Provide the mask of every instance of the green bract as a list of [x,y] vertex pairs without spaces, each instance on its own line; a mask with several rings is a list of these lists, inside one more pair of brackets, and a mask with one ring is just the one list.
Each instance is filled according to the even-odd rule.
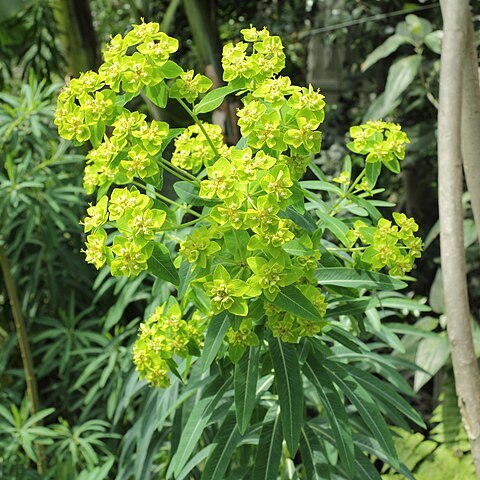
[[[340,305],[361,294],[342,283],[319,284],[316,273],[318,268],[375,271],[387,268],[390,274],[402,276],[411,269],[422,248],[421,240],[413,236],[418,226],[403,214],[393,214],[396,225],[381,217],[380,212],[365,199],[372,194],[382,165],[398,172],[408,138],[398,125],[375,121],[350,129],[353,140],[348,146],[355,154],[365,155],[366,167],[353,182],[350,168],[329,184],[313,162],[321,147],[321,134],[318,129],[324,119],[324,97],[317,89],[292,85],[290,78],[278,75],[285,65],[282,41],[265,30],[243,29],[244,42],[224,46],[222,62],[227,87],[207,93],[213,83],[205,76],[184,70],[169,57],[178,49],[178,41],[161,32],[154,22],[134,26],[126,36],[115,36],[104,51],[105,61],[97,73],[88,71],[70,82],[59,96],[55,121],[62,136],[80,143],[91,141],[84,178],[86,193],[98,195],[96,204],[89,207],[83,223],[87,234],[86,260],[97,268],[108,265],[112,275],[135,276],[146,270],[162,281],[170,282],[171,298],[140,327],[140,335],[134,349],[134,360],[140,374],[155,386],[168,386],[170,369],[176,376],[183,358],[201,354],[203,334],[213,316],[223,333],[214,353],[238,362],[248,347],[265,348],[272,337],[293,344],[303,337],[314,337],[328,327],[329,304]],[[228,94],[236,93],[243,104],[237,113],[242,140],[235,146],[226,146],[221,127],[199,119],[195,112],[209,113]],[[191,117],[193,124],[181,130],[129,109],[131,99],[143,93],[156,105],[164,108],[168,99],[176,99]],[[178,177],[176,199],[161,193],[164,170]],[[310,164],[319,181],[301,182]],[[331,199],[315,194],[315,190],[328,192]]]

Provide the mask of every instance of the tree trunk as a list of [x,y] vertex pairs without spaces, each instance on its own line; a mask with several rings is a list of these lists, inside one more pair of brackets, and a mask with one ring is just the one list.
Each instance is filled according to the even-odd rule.
[[475,222],[478,236],[480,239],[480,86],[478,72],[478,61],[474,30],[470,11],[467,20],[467,29],[466,50],[464,59],[463,84],[462,118],[461,129],[461,144],[464,170],[467,187],[470,194],[471,204],[473,215]]
[[469,5],[467,1],[443,0],[444,33],[441,60],[440,83],[440,102],[438,122],[438,171],[441,254],[448,335],[450,339],[456,390],[463,421],[470,443],[478,479],[480,479],[480,381],[478,365],[475,353],[470,322],[470,316],[466,275],[466,267],[463,237],[463,217],[462,196],[463,188],[461,148],[462,73],[466,48],[466,28],[468,19]]

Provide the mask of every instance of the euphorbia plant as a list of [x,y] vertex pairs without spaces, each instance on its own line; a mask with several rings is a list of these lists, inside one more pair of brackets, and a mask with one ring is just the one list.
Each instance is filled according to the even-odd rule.
[[[383,414],[395,421],[402,415],[419,424],[423,422],[391,386],[363,370],[335,359],[335,348],[342,344],[344,352],[372,352],[349,332],[364,328],[363,313],[382,305],[382,294],[406,286],[398,277],[409,271],[422,250],[415,222],[402,214],[393,214],[393,222],[383,218],[372,199],[382,166],[398,173],[408,139],[397,124],[375,121],[351,129],[350,151],[365,159],[365,168],[352,180],[350,158],[346,157],[344,172],[330,182],[313,161],[321,146],[319,127],[324,118],[324,97],[317,89],[292,85],[289,78],[279,75],[285,64],[282,41],[265,30],[247,29],[241,31],[245,41],[223,47],[224,86],[207,92],[212,85],[208,77],[185,70],[169,58],[178,49],[178,41],[161,32],[156,23],[141,23],[124,36],[114,36],[105,50],[105,62],[97,72],[87,72],[72,80],[59,97],[56,121],[61,135],[80,143],[90,141],[92,146],[85,171],[85,190],[97,194],[97,202],[88,208],[84,224],[87,235],[86,260],[99,268],[107,263],[113,275],[135,276],[145,270],[170,286],[170,297],[142,324],[132,355],[140,375],[156,387],[167,387],[173,379],[199,375],[194,358],[201,357],[198,368],[223,382],[219,396],[205,389],[206,398],[194,408],[186,425],[201,418],[206,424],[221,421],[219,431],[207,458],[202,478],[221,479],[240,462],[233,456],[238,443],[253,437],[259,445],[259,453],[246,468],[256,478],[277,478],[280,460],[285,470],[300,447],[306,478],[315,478],[321,455],[327,468],[353,479],[360,467],[369,470],[354,434],[362,434],[377,441],[375,455],[405,473],[397,458]],[[182,130],[129,109],[130,101],[141,93],[162,109],[170,98],[178,101],[192,119],[192,125]],[[198,118],[218,107],[227,95],[237,94],[244,106],[236,112],[242,137],[236,146],[226,146],[221,128]],[[203,431],[186,427],[167,474],[180,477]],[[173,186],[178,198],[162,195],[164,171],[179,178]],[[340,461],[324,455],[325,443],[336,446]],[[309,168],[317,180],[302,180]],[[346,414],[344,396],[354,405]],[[377,406],[370,394],[382,397]],[[228,394],[234,376],[233,396]],[[362,418],[356,424],[349,414]],[[311,385],[319,395],[311,396]],[[327,424],[316,422],[325,416]],[[171,143],[174,153],[166,154]]]

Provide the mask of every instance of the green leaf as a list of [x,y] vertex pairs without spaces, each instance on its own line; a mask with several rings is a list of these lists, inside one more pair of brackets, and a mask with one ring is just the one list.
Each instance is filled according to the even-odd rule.
[[298,238],[292,240],[287,242],[282,246],[283,250],[291,255],[303,256],[307,256],[312,255],[315,253],[313,249],[308,248],[304,246]]
[[343,391],[350,401],[355,407],[374,437],[378,442],[384,452],[395,467],[399,469],[399,461],[393,443],[391,434],[385,421],[375,402],[365,389],[351,376],[346,368],[337,362],[325,359],[323,365],[332,381]]
[[374,188],[376,184],[378,178],[380,174],[381,170],[382,163],[380,162],[366,162],[365,170],[367,182],[370,188]]
[[406,283],[393,277],[381,273],[349,268],[320,268],[316,270],[315,275],[320,285],[331,285],[355,288],[363,288],[377,290],[397,290],[407,287]]
[[272,304],[280,309],[309,320],[321,322],[320,314],[319,313],[311,302],[293,285],[289,285],[280,289]]
[[313,432],[306,424],[302,430],[302,435],[300,441],[300,449],[303,463],[308,480],[330,480],[329,464],[322,450],[322,447],[317,436]]
[[175,285],[179,285],[180,281],[177,271],[172,262],[169,251],[164,245],[155,242],[153,252],[147,263],[148,271],[158,278],[165,280]]
[[346,411],[342,401],[322,363],[315,355],[309,355],[308,359],[303,368],[305,374],[309,380],[316,388],[328,419],[329,424],[337,447],[342,464],[350,477],[354,477],[355,467],[354,445]]
[[315,190],[326,191],[332,193],[334,193],[339,196],[343,196],[344,192],[337,186],[329,182],[325,181],[314,181],[311,180],[307,181],[301,181],[300,184],[301,187],[308,190]]
[[218,403],[223,397],[231,384],[231,380],[227,380],[215,396],[200,399],[194,406],[189,416],[181,435],[179,443],[171,462],[167,476],[173,471],[174,475],[178,476],[185,466],[191,454],[196,447],[199,440],[205,428],[209,423],[215,408]]
[[358,368],[350,365],[348,367],[350,373],[371,393],[374,398],[382,399],[396,410],[422,428],[427,428],[421,417],[414,408],[399,395],[385,380],[381,380],[373,375]]
[[400,46],[407,43],[411,43],[411,41],[408,37],[396,34],[392,35],[386,41],[374,50],[368,55],[364,63],[362,64],[361,69],[363,72],[365,71],[380,60],[387,57],[397,50]]
[[255,405],[256,387],[258,378],[259,362],[259,353],[260,351],[258,347],[249,347],[239,362],[235,364],[234,383],[234,394],[237,420],[239,431],[243,435],[248,428],[251,416]]
[[259,439],[253,472],[252,480],[277,480],[282,452],[282,445],[283,437],[279,406],[273,405],[267,412],[264,419]]
[[300,371],[296,350],[291,345],[287,345],[277,338],[271,338],[269,341],[270,352],[274,368],[276,386],[279,399],[280,411],[284,436],[288,451],[293,459],[297,450],[303,423],[304,409],[304,398],[302,378]]
[[171,60],[168,60],[161,68],[160,66],[160,70],[163,76],[168,79],[179,77],[182,72],[183,74],[183,69],[178,64]]
[[440,54],[441,52],[441,46],[443,34],[443,30],[438,30],[432,32],[425,36],[424,41],[425,45],[431,50],[435,53]]
[[202,372],[206,371],[214,360],[222,343],[230,324],[227,312],[222,312],[212,317],[210,321],[207,331],[201,360]]
[[320,226],[327,228],[343,245],[347,247],[350,246],[350,242],[347,237],[349,230],[345,223],[338,219],[329,215],[328,213],[317,210],[316,211],[321,221]]
[[192,457],[189,461],[185,466],[181,473],[174,480],[184,480],[191,471],[195,467],[206,459],[210,454],[215,445],[209,444]]
[[147,86],[145,89],[145,93],[147,97],[150,101],[156,105],[161,108],[165,108],[167,104],[168,100],[168,88],[165,82],[163,81],[158,84],[151,87]]
[[357,474],[356,478],[360,479],[377,480],[382,480],[380,475],[370,459],[363,454],[360,450],[356,449],[356,453],[355,462]]
[[415,372],[414,381],[414,389],[417,393],[446,363],[450,356],[450,345],[447,337],[445,334],[441,335],[440,334],[433,338],[424,338],[419,342],[415,358],[415,363],[425,371],[420,370]]
[[390,67],[385,88],[383,103],[384,112],[389,113],[393,110],[395,104],[402,94],[412,82],[417,75],[421,62],[421,55],[410,55],[412,56],[405,57],[397,61]]
[[173,187],[179,198],[186,203],[195,206],[213,206],[219,203],[219,201],[210,199],[203,198],[198,195],[199,191],[199,187],[188,182],[184,181],[178,181],[174,183]]
[[203,472],[201,478],[203,480],[224,480],[224,475],[229,465],[232,456],[241,438],[241,435],[237,425],[234,411],[230,411],[227,415],[224,421],[220,427],[213,441],[214,448],[208,458]]
[[343,304],[333,307],[327,309],[326,318],[337,317],[341,315],[351,316],[365,313],[368,310],[377,306],[378,302],[378,299],[374,297],[365,297],[367,298],[362,298],[350,300]]
[[[365,435],[359,434],[354,434],[354,440],[355,444],[359,449],[368,453],[374,456],[379,459],[383,462],[389,465],[393,468],[395,468],[390,461],[385,455],[377,441],[373,438]],[[400,463],[400,467],[396,470],[410,480],[416,480],[406,466],[402,463]]]
[[223,86],[215,89],[206,94],[202,100],[198,104],[194,106],[193,110],[195,114],[199,114],[211,112],[220,106],[223,102],[226,96],[236,90],[230,86]]

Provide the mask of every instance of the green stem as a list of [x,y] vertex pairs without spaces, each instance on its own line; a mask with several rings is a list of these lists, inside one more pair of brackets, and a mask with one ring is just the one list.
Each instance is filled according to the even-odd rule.
[[326,248],[327,251],[333,251],[331,252],[338,251],[350,252],[357,251],[361,251],[367,249],[368,247],[364,246],[366,247],[358,247],[346,248],[338,247]]
[[[29,340],[24,319],[22,314],[16,286],[12,274],[5,247],[0,239],[0,264],[3,274],[5,285],[7,290],[13,318],[18,339],[25,377],[27,393],[30,405],[30,409],[32,416],[40,410],[37,384],[34,369]],[[37,464],[37,470],[41,475],[45,470],[43,449],[41,445],[37,445],[39,456],[39,460]]]
[[364,168],[347,190],[337,201],[330,210],[329,215],[334,216],[338,207],[344,199],[348,197],[364,176],[366,172],[366,169]]
[[167,231],[178,230],[189,227],[207,218],[209,216],[203,216],[198,218],[197,218],[188,222],[175,226],[162,229],[157,230],[165,233]]
[[198,117],[188,106],[181,98],[177,98],[177,100],[180,104],[190,116],[193,120],[199,127],[206,139],[212,149],[212,150],[217,157],[220,156],[220,155],[217,149],[213,143],[211,139],[207,133],[203,125],[200,121]]
[[170,170],[174,170],[180,175],[182,175],[184,180],[190,181],[196,183],[200,183],[197,177],[184,170],[179,167],[176,166],[169,161],[163,158],[161,160],[162,165],[173,174],[175,175],[176,174]]
[[[155,191],[154,194],[157,198],[165,202],[175,206],[197,217],[201,217],[201,214],[193,210],[185,205],[183,205]],[[146,185],[142,184],[142,183],[137,181],[133,181],[133,184],[140,188],[141,188],[145,191],[147,191]]]

